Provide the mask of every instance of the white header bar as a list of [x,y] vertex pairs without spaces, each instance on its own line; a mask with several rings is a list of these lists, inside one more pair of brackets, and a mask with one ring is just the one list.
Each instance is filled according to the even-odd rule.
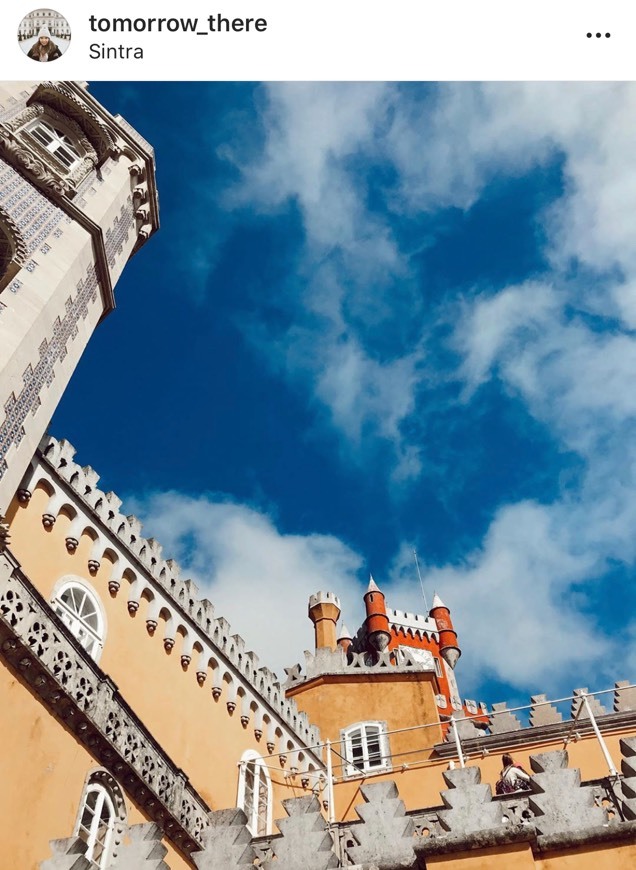
[[[44,76],[53,79],[125,80],[533,80],[603,80],[636,78],[636,14],[634,4],[621,0],[598,2],[563,0],[505,0],[444,0],[436,3],[413,0],[323,0],[319,3],[284,0],[229,0],[206,3],[189,0],[83,0],[54,0],[54,9],[69,21],[72,36],[63,54]],[[0,13],[0,77],[7,79],[40,79],[44,74],[26,54],[27,42],[18,43],[17,34],[22,18],[39,7],[35,3],[10,3]]]

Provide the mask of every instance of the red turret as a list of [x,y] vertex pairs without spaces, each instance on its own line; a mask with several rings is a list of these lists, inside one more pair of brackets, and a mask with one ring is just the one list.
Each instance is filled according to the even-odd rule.
[[385,650],[391,638],[384,594],[380,590],[371,576],[368,588],[364,598],[367,617],[366,622],[366,630],[370,644],[379,651]]
[[430,611],[430,616],[435,619],[439,635],[439,643],[440,655],[453,670],[461,654],[457,639],[457,635],[454,629],[449,610],[443,603],[436,592],[433,598],[433,605]]

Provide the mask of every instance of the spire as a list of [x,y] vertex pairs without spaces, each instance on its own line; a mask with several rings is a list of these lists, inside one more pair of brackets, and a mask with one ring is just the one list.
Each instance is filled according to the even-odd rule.
[[346,654],[351,646],[353,638],[347,626],[343,623],[337,639],[337,644]]
[[344,622],[338,636],[338,641],[346,639],[352,640],[352,635]]
[[369,583],[367,589],[367,593],[372,592],[380,592],[379,588],[375,582],[373,577],[370,573],[369,577],[370,577]]
[[439,607],[447,608],[446,607],[446,606],[442,601],[437,592],[434,592],[434,594],[432,604],[432,609]]

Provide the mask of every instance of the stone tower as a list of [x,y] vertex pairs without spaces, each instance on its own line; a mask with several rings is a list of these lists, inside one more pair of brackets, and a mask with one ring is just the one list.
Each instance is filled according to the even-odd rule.
[[88,92],[84,83],[1,83],[0,87],[0,516],[18,487],[73,371],[96,325],[115,307],[114,287],[126,262],[159,226],[153,148],[120,116],[111,116]]

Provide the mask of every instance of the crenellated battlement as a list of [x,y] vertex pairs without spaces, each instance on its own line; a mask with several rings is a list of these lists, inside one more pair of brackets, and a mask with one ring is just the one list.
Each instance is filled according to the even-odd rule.
[[[578,738],[578,732],[590,730],[590,710],[593,717],[605,721],[618,714],[630,715],[636,723],[636,686],[626,681],[616,682],[613,690],[600,693],[589,693],[587,688],[575,688],[572,695],[560,701],[548,701],[545,694],[532,695],[530,705],[509,709],[506,702],[493,703],[490,710],[485,703],[467,699],[463,703],[469,713],[485,717],[483,721],[475,721],[459,716],[455,720],[461,741],[484,740],[498,744],[497,736],[501,735],[507,747],[539,739],[538,734],[550,733],[569,734],[573,740]],[[446,736],[447,742],[451,743],[454,735],[449,731]]]
[[436,621],[432,617],[424,615],[401,611],[396,609],[387,608],[387,614],[391,627],[398,630],[401,628],[410,629],[421,637],[425,634],[429,637],[438,633]]
[[328,591],[319,591],[317,593],[310,595],[309,602],[308,608],[310,612],[316,605],[332,604],[340,610],[340,599],[335,593]]
[[375,674],[386,672],[398,674],[417,672],[435,674],[435,667],[433,655],[427,651],[403,648],[397,660],[393,651],[385,650],[372,655],[368,653],[345,653],[343,649],[331,650],[324,647],[313,652],[305,651],[305,673],[299,663],[285,669],[287,679],[283,686],[286,690],[320,676],[348,674],[352,675]]
[[180,566],[172,559],[164,559],[161,545],[153,538],[144,538],[139,518],[121,513],[122,501],[113,493],[99,490],[99,476],[93,468],[75,463],[75,449],[69,442],[46,435],[41,441],[38,452],[22,481],[17,496],[22,504],[27,504],[37,486],[44,488],[50,497],[41,518],[45,528],[52,528],[61,512],[72,519],[64,542],[69,553],[74,553],[83,534],[93,541],[87,565],[90,574],[95,576],[105,558],[112,566],[107,588],[113,596],[125,592],[129,613],[136,614],[142,600],[147,601],[146,628],[151,635],[163,624],[163,643],[168,652],[174,647],[178,634],[182,636],[181,663],[185,670],[192,663],[201,686],[211,671],[212,693],[216,699],[225,691],[229,713],[240,706],[239,714],[244,728],[252,718],[257,739],[265,733],[268,745],[285,751],[298,740],[297,749],[319,743],[319,732],[298,709],[295,702],[286,700],[279,680],[269,669],[259,666],[258,656],[247,648],[244,640],[224,617],[215,615],[214,605],[206,598],[201,598],[197,585],[190,579],[182,579]]

